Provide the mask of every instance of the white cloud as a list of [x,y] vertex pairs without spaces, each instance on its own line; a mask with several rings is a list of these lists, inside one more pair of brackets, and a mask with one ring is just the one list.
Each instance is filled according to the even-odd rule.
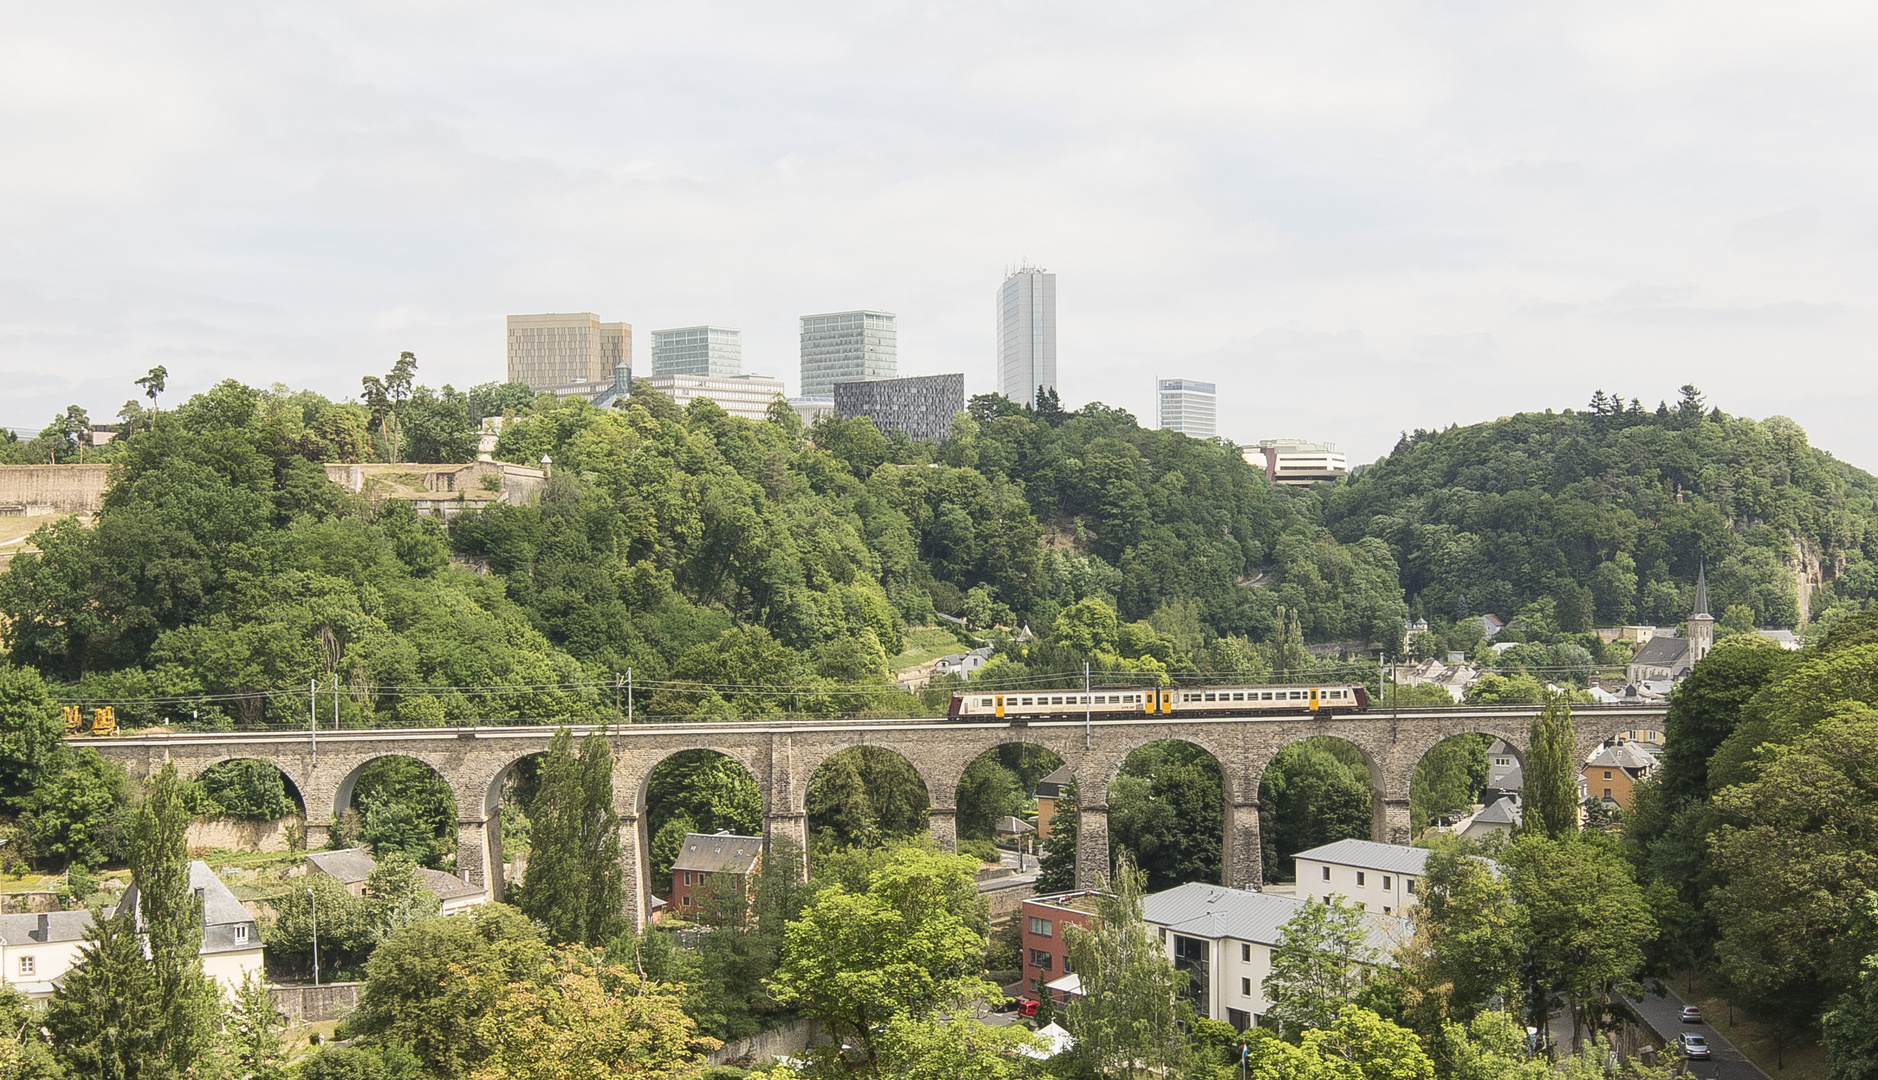
[[1234,437],[1296,435],[1335,440],[1363,459],[1385,452],[1400,431],[1582,402],[1596,386],[1654,400],[1693,380],[1729,411],[1791,414],[1843,458],[1878,467],[1878,433],[1867,424],[1873,281],[1873,13],[1855,5],[1642,4],[1088,3],[976,0],[948,3],[370,4],[39,6],[0,42],[0,314],[0,423],[37,426],[72,399],[110,413],[149,364],[165,362],[180,393],[232,377],[347,393],[408,347],[428,380],[462,385],[502,377],[502,315],[526,310],[592,310],[647,330],[708,320],[745,329],[747,366],[794,380],[795,315],[861,305],[900,313],[903,371],[964,370],[974,391],[991,383],[991,298],[1003,269],[1025,257],[1061,274],[1062,382],[1068,400],[1101,399],[1152,418],[1151,378],[1177,374],[1219,381]]

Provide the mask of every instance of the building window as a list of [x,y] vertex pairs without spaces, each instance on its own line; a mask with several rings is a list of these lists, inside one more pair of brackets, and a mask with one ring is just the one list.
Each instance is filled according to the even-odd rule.
[[1383,906],[1383,913],[1386,915],[1392,914],[1392,908],[1389,906]]
[[1030,966],[1047,972],[1053,970],[1053,955],[1048,951],[1037,949],[1033,949],[1029,951]]
[[1331,871],[1329,866],[1325,866],[1321,868],[1322,880],[1327,881],[1331,880]]
[[1392,878],[1386,874],[1382,880],[1381,888],[1385,890],[1390,890],[1392,887]]
[[1032,934],[1043,937],[1053,937],[1053,926],[1050,920],[1037,917],[1029,917],[1029,929]]
[[1228,1021],[1236,1029],[1243,1032],[1253,1024],[1251,1014],[1243,1010],[1233,1009],[1228,1009]]
[[682,906],[689,907],[692,905],[692,900],[691,895],[687,894],[682,897]]
[[24,976],[31,976],[35,974],[36,970],[36,962],[34,957],[30,955],[23,955],[19,957],[19,975]]
[[693,885],[691,872],[687,871],[683,873],[683,884],[687,886]]
[[1612,788],[1603,788],[1603,798],[1606,800],[1612,800]]
[[1251,962],[1251,946],[1247,943],[1242,943],[1241,950],[1242,962]]
[[1408,894],[1416,894],[1416,881],[1412,878],[1406,879],[1406,890]]
[[1252,986],[1251,979],[1242,977],[1241,982],[1241,994],[1246,997],[1250,997],[1252,993]]
[[1612,779],[1613,777],[1612,771],[1606,769],[1603,774],[1603,779],[1607,781]]
[[249,937],[249,927],[245,924],[237,924],[234,928],[234,940],[239,943],[244,943],[248,941]]
[[1356,871],[1356,885],[1360,887],[1366,885],[1366,874],[1362,871]]

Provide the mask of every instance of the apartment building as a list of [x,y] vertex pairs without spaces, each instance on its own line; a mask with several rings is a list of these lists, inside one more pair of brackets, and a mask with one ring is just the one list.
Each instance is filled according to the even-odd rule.
[[1346,839],[1296,854],[1295,861],[1298,897],[1323,903],[1331,896],[1338,896],[1374,914],[1403,916],[1416,902],[1416,889],[1431,852],[1427,849],[1355,839]]

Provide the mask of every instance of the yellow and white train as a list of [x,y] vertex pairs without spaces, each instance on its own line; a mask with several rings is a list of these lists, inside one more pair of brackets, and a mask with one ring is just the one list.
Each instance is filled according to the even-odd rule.
[[1087,694],[1076,691],[989,691],[954,694],[947,717],[959,721],[1020,721],[1081,718],[1116,719],[1149,716],[1232,716],[1270,714],[1328,715],[1366,711],[1371,706],[1365,687],[1359,684],[1277,685],[1105,689]]

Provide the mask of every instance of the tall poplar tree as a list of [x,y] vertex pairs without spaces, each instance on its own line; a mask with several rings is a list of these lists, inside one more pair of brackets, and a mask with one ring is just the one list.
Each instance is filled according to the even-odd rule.
[[1576,832],[1578,824],[1577,777],[1574,759],[1575,735],[1570,709],[1562,695],[1552,694],[1531,727],[1527,762],[1524,771],[1523,831],[1553,838],[1568,836]]
[[540,768],[538,792],[529,810],[531,850],[522,890],[521,906],[528,915],[546,926],[553,941],[594,945],[604,943],[620,925],[624,898],[618,815],[613,803],[611,748],[605,736],[596,731],[585,738],[575,753],[571,731],[562,727],[551,741]]
[[87,934],[79,965],[70,973],[47,1011],[46,1026],[52,1032],[57,1055],[73,1075],[140,1080],[162,1080],[190,1075],[211,1053],[220,1009],[219,989],[202,972],[199,953],[202,936],[202,902],[191,889],[185,835],[189,817],[174,764],[166,764],[137,813],[131,840],[130,861],[137,902],[134,909],[96,922]]
[[1174,969],[1161,943],[1144,922],[1145,874],[1134,867],[1125,854],[1119,860],[1112,888],[1099,902],[1099,920],[1092,929],[1069,927],[1067,941],[1073,969],[1081,977],[1081,994],[1068,1005],[1069,1026],[1079,1038],[1074,1051],[1097,1076],[1130,1077],[1180,1075],[1190,1053],[1186,1026],[1192,1021],[1193,1009],[1181,996],[1189,984],[1189,975]]
[[210,1048],[221,999],[217,987],[203,973],[200,957],[203,923],[203,900],[191,889],[186,834],[190,816],[173,762],[165,764],[135,818],[129,858],[133,882],[138,894],[136,912],[145,936],[158,1014],[155,1050],[160,1066],[151,1076],[184,1075]]
[[1073,780],[1061,788],[1055,804],[1034,890],[1039,894],[1069,891],[1075,887],[1076,875],[1077,841],[1079,821],[1079,796],[1076,784]]

